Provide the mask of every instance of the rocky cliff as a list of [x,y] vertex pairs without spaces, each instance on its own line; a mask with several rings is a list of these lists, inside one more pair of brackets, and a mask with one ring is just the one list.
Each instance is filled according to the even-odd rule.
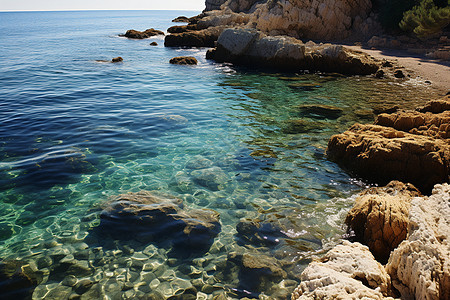
[[263,0],[259,1],[253,0],[207,0],[205,12],[208,16],[206,21],[215,26],[220,25],[228,25],[235,22],[235,18],[242,18],[243,13],[248,16],[244,27],[257,29],[271,35],[286,35],[303,39],[326,40],[334,40],[368,38],[372,36],[374,32],[379,32],[380,28],[372,11],[372,0]]

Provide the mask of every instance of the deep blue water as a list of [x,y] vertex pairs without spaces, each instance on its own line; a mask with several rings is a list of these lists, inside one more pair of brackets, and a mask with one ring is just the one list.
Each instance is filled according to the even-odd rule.
[[[343,233],[342,219],[352,200],[345,199],[367,184],[347,174],[325,156],[326,143],[331,135],[343,131],[355,122],[372,122],[371,109],[381,105],[398,104],[412,106],[430,96],[430,90],[416,82],[394,82],[363,77],[346,78],[338,75],[261,73],[204,60],[206,49],[164,49],[162,36],[144,40],[130,40],[117,36],[129,29],[143,30],[151,27],[164,30],[173,25],[170,21],[180,15],[193,16],[196,12],[170,11],[87,11],[83,12],[28,12],[0,13],[0,259],[19,259],[29,262],[39,262],[53,251],[66,251],[68,256],[82,246],[93,252],[93,244],[84,238],[99,224],[97,207],[112,195],[143,190],[155,190],[179,197],[191,208],[209,208],[220,212],[222,230],[209,252],[203,255],[208,263],[194,265],[204,273],[200,278],[205,284],[215,282],[215,293],[227,291],[229,297],[239,298],[241,285],[235,280],[220,277],[214,272],[232,252],[270,255],[282,263],[288,262],[289,292],[296,285],[299,273],[309,259],[335,243]],[[178,272],[183,266],[194,266],[193,261],[169,262],[165,249],[161,248],[155,261],[175,275],[146,278],[143,271],[134,277],[134,289],[121,291],[121,278],[116,281],[117,289],[103,291],[107,296],[135,298],[154,290],[167,298],[196,279]],[[276,221],[283,224],[287,240],[269,248],[247,244],[236,237],[236,226],[241,218]],[[66,274],[59,269],[37,263],[38,267],[46,275],[32,298],[58,299],[54,291],[62,288],[60,283]],[[339,118],[300,114],[298,106],[305,104],[323,104],[339,107],[344,111]],[[205,162],[221,172],[220,182],[205,183],[196,180],[190,165]],[[123,267],[90,262],[99,286],[110,284],[112,271],[119,278]],[[168,64],[171,57],[190,54],[200,61],[198,66],[180,66]],[[255,295],[274,295],[274,287],[266,286],[250,291]],[[123,57],[125,62],[116,64],[101,62],[119,56]],[[199,292],[198,299],[212,298],[212,291]],[[304,123],[292,130],[289,124],[293,119]],[[274,280],[275,290],[280,291],[279,280]],[[157,47],[148,46],[153,41],[159,43]],[[120,241],[113,246],[122,250]],[[105,249],[105,257],[114,252]],[[122,259],[130,259],[130,255],[123,254]],[[75,274],[78,280],[87,276]],[[130,244],[137,249],[143,245]]]

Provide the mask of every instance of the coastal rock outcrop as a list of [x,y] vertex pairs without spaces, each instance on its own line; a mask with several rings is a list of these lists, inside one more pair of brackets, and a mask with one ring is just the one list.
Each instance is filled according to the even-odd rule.
[[[446,110],[450,97],[447,96],[434,104],[430,103],[416,112],[409,112],[401,111],[390,115],[384,114],[379,115],[375,125],[366,125],[356,124],[344,133],[335,135],[329,140],[327,153],[330,159],[334,160],[363,177],[384,184],[392,180],[398,180],[411,183],[423,192],[428,193],[436,183],[450,182],[450,111]],[[431,112],[433,105],[440,107],[435,109],[438,113]]]
[[420,196],[421,194],[414,186],[396,181],[392,181],[387,186],[371,188],[362,192],[356,199],[355,204],[348,214],[346,218],[345,222],[353,232],[357,241],[368,246],[370,250],[377,260],[381,262],[386,263],[392,250],[393,250],[406,238],[408,231],[410,202],[412,197]]
[[342,46],[327,44],[316,44],[312,42],[305,44],[301,41],[291,37],[283,36],[269,36],[256,30],[237,28],[230,28],[224,30],[217,40],[217,47],[207,52],[207,58],[215,60],[219,62],[231,62],[237,64],[248,64],[263,67],[272,67],[280,69],[297,70],[305,70],[331,72],[340,72],[346,74],[370,74],[375,73],[378,69],[378,65],[376,61],[369,56],[361,52],[352,51]]
[[213,24],[217,24],[217,19],[222,18],[220,25],[230,25],[241,14],[246,14],[248,19],[243,25],[248,28],[253,28],[272,35],[287,35],[299,38],[330,40],[340,40],[351,37],[360,37],[369,38],[380,29],[372,10],[372,1],[368,0],[335,1],[327,0],[323,1],[307,0],[271,1],[265,0],[261,1],[249,0],[207,0],[204,21]]
[[119,36],[122,36],[133,39],[145,39],[153,36],[160,35],[164,35],[164,32],[151,28],[146,30],[141,32],[141,31],[134,30],[132,29],[127,31],[125,34]]
[[403,299],[450,299],[450,185],[446,184],[441,185],[436,185],[431,196],[422,198],[419,197],[412,199],[409,217],[410,221],[408,229],[408,237],[393,252],[390,257],[386,268],[392,279],[393,286],[400,291]]
[[118,195],[104,205],[105,207],[100,216],[101,223],[97,229],[103,234],[107,234],[119,239],[127,240],[134,239],[144,242],[168,242],[176,248],[181,247],[186,253],[190,252],[203,251],[208,250],[212,243],[216,235],[220,232],[221,226],[219,220],[219,214],[215,211],[207,209],[188,209],[184,207],[182,200],[171,196],[159,195],[146,191],[141,192]]
[[301,284],[294,290],[291,300],[322,299],[385,299],[390,294],[391,288],[391,281],[389,276],[381,264],[376,261],[367,247],[357,243],[351,243],[347,241],[343,241],[343,243],[335,247],[326,254],[321,260],[310,263],[301,275]]

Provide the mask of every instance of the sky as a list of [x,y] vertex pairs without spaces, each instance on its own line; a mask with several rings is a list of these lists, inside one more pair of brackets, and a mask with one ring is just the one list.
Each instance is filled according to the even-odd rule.
[[41,11],[68,10],[149,10],[193,10],[200,11],[204,9],[205,5],[205,0],[0,0],[0,11],[33,11],[37,10]]

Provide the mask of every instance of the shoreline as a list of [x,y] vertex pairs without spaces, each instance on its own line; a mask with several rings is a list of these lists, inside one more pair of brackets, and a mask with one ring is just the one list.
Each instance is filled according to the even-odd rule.
[[399,66],[405,68],[411,75],[422,79],[425,81],[430,81],[433,88],[444,95],[450,92],[450,61],[446,61],[429,58],[424,55],[416,54],[403,50],[381,49],[370,49],[360,46],[344,45],[349,49],[366,53],[377,59],[393,60],[397,62]]

